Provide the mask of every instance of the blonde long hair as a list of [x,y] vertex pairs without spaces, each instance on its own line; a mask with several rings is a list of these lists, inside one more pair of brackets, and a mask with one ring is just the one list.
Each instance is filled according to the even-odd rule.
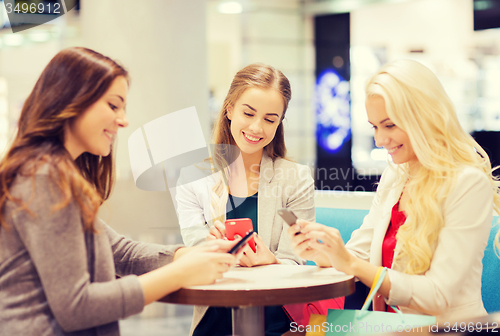
[[496,253],[499,258],[500,258],[500,228],[497,232],[495,239]]
[[460,125],[453,105],[438,79],[428,68],[413,60],[397,60],[387,64],[368,81],[366,88],[366,97],[379,96],[384,99],[387,113],[391,121],[407,133],[420,165],[416,173],[410,176],[408,163],[399,165],[400,184],[410,180],[406,186],[410,198],[406,207],[408,219],[397,233],[397,240],[401,247],[396,259],[409,260],[404,273],[413,274],[422,274],[429,268],[440,232],[445,225],[442,210],[443,204],[456,182],[456,178],[461,165],[473,166],[483,171],[491,183],[491,189],[494,196],[494,209],[500,214],[500,195],[492,173],[490,160],[485,152],[478,144]]
[[284,107],[282,116],[273,139],[264,149],[265,153],[272,159],[280,158],[284,158],[286,154],[286,148],[284,138],[284,129],[282,121],[285,115],[291,96],[291,87],[289,81],[285,75],[280,71],[271,66],[260,63],[255,63],[249,65],[238,71],[234,77],[220,112],[214,126],[212,138],[215,145],[211,160],[215,170],[220,174],[220,178],[212,189],[211,208],[211,212],[213,220],[225,221],[226,205],[228,198],[228,186],[229,174],[228,163],[233,162],[237,155],[239,155],[239,151],[234,151],[237,147],[230,130],[231,122],[227,116],[228,109],[233,106],[245,91],[250,88],[257,88],[265,90],[274,89],[280,94],[283,99]]

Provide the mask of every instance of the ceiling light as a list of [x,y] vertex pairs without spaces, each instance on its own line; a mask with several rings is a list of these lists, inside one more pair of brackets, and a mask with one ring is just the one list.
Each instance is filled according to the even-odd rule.
[[7,46],[19,46],[23,44],[24,40],[24,36],[20,34],[16,34],[12,33],[14,34],[8,34],[4,35],[3,40],[4,44]]
[[48,31],[44,30],[34,30],[30,32],[28,36],[31,41],[36,42],[45,42],[49,40],[50,38],[50,34]]
[[217,8],[220,13],[227,14],[237,14],[242,13],[243,7],[242,9],[242,5],[239,2],[235,1],[227,1],[229,2],[225,2],[218,4]]

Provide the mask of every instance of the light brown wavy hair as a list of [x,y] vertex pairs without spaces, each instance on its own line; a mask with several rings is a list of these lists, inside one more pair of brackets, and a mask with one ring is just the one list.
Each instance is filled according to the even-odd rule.
[[[214,169],[220,172],[221,178],[217,184],[212,188],[211,212],[214,219],[223,221],[225,212],[225,208],[228,196],[228,184],[227,182],[229,178],[228,163],[234,161],[239,154],[236,143],[230,131],[231,121],[227,116],[228,109],[233,106],[245,91],[250,88],[257,88],[265,90],[274,89],[281,95],[284,105],[283,113],[275,134],[274,138],[268,145],[264,147],[264,152],[272,159],[281,158],[285,158],[286,154],[286,149],[284,137],[284,127],[282,122],[291,99],[291,87],[288,78],[280,71],[269,65],[259,63],[255,63],[247,66],[236,73],[231,84],[227,95],[224,100],[222,108],[214,125],[212,137],[213,144],[215,144],[211,162],[215,165]],[[231,146],[217,146],[219,145],[233,145]]]
[[213,130],[213,144],[219,144],[236,145],[231,133],[230,126],[231,121],[227,118],[228,109],[233,106],[245,91],[250,88],[257,88],[265,90],[274,89],[282,96],[284,105],[283,114],[276,131],[274,139],[264,148],[265,153],[273,159],[280,157],[284,158],[286,154],[286,148],[284,138],[283,120],[291,97],[291,87],[288,79],[282,72],[276,69],[271,66],[259,63],[255,63],[249,65],[237,72],[234,77]]
[[7,202],[13,202],[33,215],[25,203],[11,194],[10,189],[18,174],[30,177],[34,180],[36,171],[44,164],[48,164],[50,177],[60,191],[61,201],[53,207],[54,212],[63,208],[74,201],[80,207],[85,230],[94,231],[94,219],[99,207],[110,195],[114,180],[114,167],[113,148],[107,157],[84,153],[74,161],[64,146],[64,129],[103,96],[117,77],[123,76],[128,80],[128,72],[114,61],[107,57],[90,49],[74,47],[60,51],[45,68],[23,106],[18,124],[18,129],[12,144],[0,162],[0,227],[7,228],[7,220],[4,216],[3,210]]

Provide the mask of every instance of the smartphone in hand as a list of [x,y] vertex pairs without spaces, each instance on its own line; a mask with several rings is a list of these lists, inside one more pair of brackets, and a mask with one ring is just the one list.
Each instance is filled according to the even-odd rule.
[[250,231],[237,243],[227,252],[234,255],[238,253],[246,244],[250,239],[254,239],[252,237],[254,232],[252,231]]
[[[289,226],[296,224],[297,219],[298,219],[296,215],[294,214],[292,210],[284,208],[277,210],[278,213]],[[296,235],[300,234],[300,229],[299,231],[294,234]]]
[[[248,218],[241,218],[237,219],[230,219],[225,221],[226,236],[228,240],[234,240],[236,234],[242,237],[246,236],[248,232],[253,232],[252,220]],[[256,245],[253,236],[248,242],[249,245],[253,252],[256,252]]]

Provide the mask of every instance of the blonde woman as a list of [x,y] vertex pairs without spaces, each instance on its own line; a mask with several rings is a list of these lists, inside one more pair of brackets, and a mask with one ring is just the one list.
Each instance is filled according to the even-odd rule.
[[490,161],[482,148],[460,126],[453,105],[435,75],[420,63],[410,60],[399,60],[386,64],[366,85],[366,107],[368,120],[374,129],[377,146],[386,148],[392,157],[393,164],[383,174],[369,213],[358,230],[354,231],[349,242],[344,246],[338,230],[315,223],[299,221],[302,231],[301,235],[293,236],[298,229],[297,224],[288,230],[296,253],[303,257],[312,259],[324,266],[332,266],[345,273],[354,275],[370,287],[379,266],[389,267],[374,308],[384,310],[385,303],[399,306],[403,312],[425,314],[456,320],[486,314],[481,297],[482,258],[489,236],[493,209],[500,211],[500,197],[492,177]]
[[[279,71],[270,66],[259,64],[251,64],[238,72],[234,77],[213,130],[213,141],[215,148],[211,162],[213,168],[206,168],[210,173],[217,172],[205,178],[189,183],[182,183],[177,189],[176,201],[182,235],[186,245],[194,245],[209,239],[225,237],[224,220],[238,218],[251,218],[257,234],[255,252],[247,246],[239,264],[243,266],[250,266],[270,264],[302,264],[302,260],[294,254],[283,221],[277,214],[278,208],[291,208],[299,218],[314,220],[313,180],[308,168],[285,159],[286,152],[283,121],[291,96],[289,80]],[[206,307],[196,307],[193,325],[195,335],[231,335],[231,317],[229,309],[210,308],[205,315]],[[281,307],[267,307],[266,312],[266,335],[280,335],[289,330],[289,322]],[[197,173],[192,170],[205,168],[197,166],[186,169],[180,176],[185,181]]]

